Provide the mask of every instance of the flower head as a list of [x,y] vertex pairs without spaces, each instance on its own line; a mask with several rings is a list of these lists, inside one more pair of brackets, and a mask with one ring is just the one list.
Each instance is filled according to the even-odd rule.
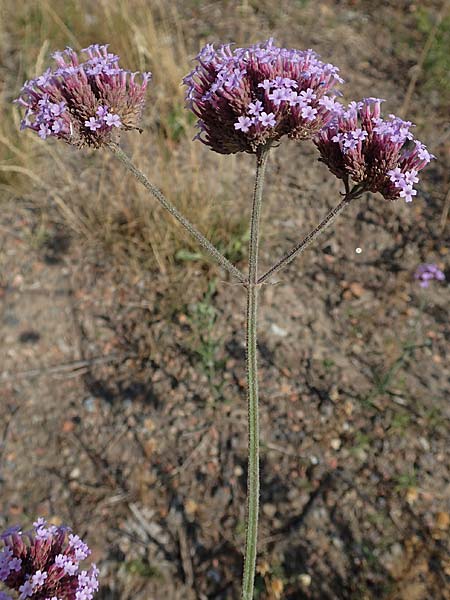
[[[4,546],[0,548],[0,581],[10,590],[14,590],[20,600],[30,599],[67,600],[91,600],[98,589],[98,570],[94,564],[89,571],[80,569],[80,562],[86,559],[90,553],[88,546],[77,536],[70,534],[68,528],[49,525],[40,517],[33,525],[33,531],[24,532],[18,527],[8,529],[0,537]],[[0,600],[13,600],[10,596],[0,590]]]
[[151,73],[143,73],[141,84],[136,81],[136,74],[122,69],[119,65],[119,57],[108,52],[108,46],[95,44],[82,51],[88,56],[83,62],[71,48],[52,54],[57,66],[54,70],[48,69],[43,75],[25,83],[16,102],[25,108],[25,114],[21,124],[22,129],[27,128],[37,132],[41,138],[55,137],[78,146],[88,145],[99,148],[110,140],[114,131],[121,130],[137,129],[143,108],[147,84],[151,77]]
[[197,57],[198,64],[183,81],[187,88],[186,97],[189,107],[198,118],[199,133],[196,137],[218,153],[228,154],[242,151],[256,153],[258,146],[278,140],[285,135],[294,139],[307,139],[319,131],[333,116],[335,107],[336,85],[342,81],[335,66],[323,63],[311,49],[305,51],[278,47],[270,40],[245,48],[232,49],[231,45],[223,45],[217,49],[211,44],[206,45]]
[[431,280],[445,281],[445,275],[443,271],[439,269],[437,265],[433,263],[422,263],[417,269],[414,276],[416,280],[420,281],[420,286],[424,288],[428,287]]
[[393,200],[402,197],[409,203],[417,193],[413,186],[419,181],[418,172],[426,166],[434,156],[430,154],[422,143],[414,139],[410,131],[412,124],[391,114],[388,119],[381,118],[380,104],[383,100],[374,98],[367,98],[359,102],[351,102],[347,108],[335,107],[335,117],[315,136],[314,141],[320,153],[321,159],[338,178],[345,180],[351,179],[358,185],[361,191],[379,192],[387,199]]

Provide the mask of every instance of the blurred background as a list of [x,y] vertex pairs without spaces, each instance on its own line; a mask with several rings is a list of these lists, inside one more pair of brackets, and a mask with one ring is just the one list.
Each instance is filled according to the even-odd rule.
[[[193,140],[195,119],[184,107],[182,80],[202,44],[233,41],[242,46],[274,36],[278,44],[312,49],[342,70],[344,101],[373,95],[387,99],[383,109],[414,121],[415,135],[438,157],[423,173],[418,197],[409,205],[366,194],[301,258],[263,289],[260,326],[262,460],[261,527],[255,599],[419,600],[450,598],[448,541],[450,518],[449,438],[448,287],[439,283],[422,290],[412,276],[419,263],[436,262],[449,275],[447,218],[450,204],[450,3],[433,1],[293,0],[166,1],[152,0],[0,0],[0,528],[19,522],[27,527],[39,514],[56,523],[67,523],[88,541],[101,572],[101,599],[238,599],[245,525],[246,449],[244,293],[198,249],[107,151],[81,150],[19,130],[19,111],[12,102],[25,80],[41,73],[51,64],[50,53],[68,45],[77,50],[93,43],[109,43],[125,68],[152,71],[142,132],[123,135],[121,144],[150,178],[235,262],[245,269],[254,156],[219,156]],[[318,161],[312,144],[284,141],[272,154],[268,168],[261,259],[265,268],[304,235],[339,201],[340,184]]]

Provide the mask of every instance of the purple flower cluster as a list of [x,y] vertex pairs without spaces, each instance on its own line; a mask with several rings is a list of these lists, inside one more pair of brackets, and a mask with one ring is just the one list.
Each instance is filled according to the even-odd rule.
[[[3,547],[0,551],[0,580],[8,588],[15,591],[19,600],[84,600],[91,600],[98,589],[98,568],[93,564],[89,571],[80,569],[80,563],[90,555],[89,547],[77,536],[69,533],[69,528],[49,525],[40,517],[33,525],[33,531],[22,532],[19,526],[13,527],[4,532],[0,537],[3,542]],[[0,591],[0,600],[12,600],[12,596]]]
[[445,274],[439,268],[436,264],[432,263],[425,263],[418,266],[414,276],[416,280],[420,281],[420,286],[424,288],[428,287],[431,280],[436,279],[434,280],[445,281]]
[[426,166],[433,157],[422,143],[414,139],[410,131],[412,124],[391,114],[388,119],[382,119],[380,105],[383,100],[375,98],[367,98],[359,102],[351,102],[347,108],[336,106],[334,118],[317,135],[314,140],[321,156],[320,160],[325,163],[334,174],[345,181],[351,180],[357,184],[360,191],[380,192],[386,199],[404,198],[409,203],[417,193],[413,186],[419,181],[418,172]]
[[147,84],[151,77],[150,73],[142,73],[142,84],[136,81],[136,74],[122,69],[119,65],[119,57],[108,52],[108,46],[95,44],[82,51],[87,54],[88,59],[81,63],[77,54],[71,48],[52,54],[58,67],[54,70],[48,69],[44,74],[24,84],[20,96],[16,101],[25,108],[25,114],[21,124],[21,129],[28,128],[38,133],[41,138],[55,137],[78,146],[88,145],[96,147],[102,146],[111,138],[113,131],[120,129],[137,129],[142,112]]
[[303,51],[278,47],[270,39],[264,43],[244,48],[232,49],[230,45],[224,45],[216,49],[210,44],[206,45],[197,57],[198,63],[195,69],[182,80],[187,87],[186,99],[189,107],[198,118],[197,126],[201,131],[196,137],[217,152],[226,154],[244,151],[254,154],[259,146],[279,140],[284,134],[294,139],[309,139],[333,118],[335,110],[336,85],[342,81],[335,66],[323,63],[312,50]]

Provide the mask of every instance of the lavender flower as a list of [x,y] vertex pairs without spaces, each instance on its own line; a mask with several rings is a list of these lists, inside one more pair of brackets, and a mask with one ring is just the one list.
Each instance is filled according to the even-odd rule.
[[69,48],[62,52],[56,52],[52,55],[58,66],[53,70],[49,69],[41,76],[25,83],[16,102],[25,108],[25,114],[21,124],[21,129],[28,128],[38,133],[41,138],[55,137],[77,146],[89,145],[95,147],[100,147],[110,140],[114,131],[121,130],[137,129],[143,108],[147,84],[151,77],[151,73],[142,73],[142,84],[135,81],[137,73],[132,73],[119,67],[119,57],[108,52],[108,46],[94,44],[82,51],[88,55],[87,61],[81,62],[76,52]]
[[410,131],[412,124],[391,114],[387,120],[381,118],[380,103],[384,100],[373,98],[367,98],[357,103],[351,102],[346,110],[341,106],[335,104],[335,117],[315,136],[314,141],[321,155],[321,159],[337,177],[346,181],[350,179],[357,183],[360,191],[380,192],[386,199],[394,200],[402,197],[409,203],[417,193],[413,186],[419,181],[418,172],[426,166],[434,156],[430,154],[422,143],[414,139]]
[[[80,562],[86,559],[90,554],[89,548],[78,536],[70,534],[68,528],[49,525],[41,517],[33,525],[33,531],[22,532],[20,527],[10,528],[0,536],[3,546],[0,552],[0,581],[8,588],[16,592],[15,598],[22,600],[29,598],[33,600],[91,600],[98,589],[98,568],[93,564],[89,571],[80,569]],[[12,600],[12,596],[0,591],[0,600]]]
[[431,280],[436,279],[434,280],[445,281],[445,274],[440,270],[436,264],[432,263],[426,263],[419,265],[414,275],[415,279],[420,281],[420,286],[424,288],[428,287]]
[[186,99],[189,107],[198,118],[197,126],[201,131],[196,137],[216,152],[227,154],[243,151],[255,154],[258,146],[278,140],[285,135],[294,139],[306,139],[311,137],[330,121],[335,111],[336,84],[342,81],[335,66],[321,62],[316,53],[311,50],[303,51],[278,47],[270,39],[264,43],[232,50],[231,45],[224,45],[216,49],[210,44],[206,45],[197,57],[198,65],[182,80],[187,87]]

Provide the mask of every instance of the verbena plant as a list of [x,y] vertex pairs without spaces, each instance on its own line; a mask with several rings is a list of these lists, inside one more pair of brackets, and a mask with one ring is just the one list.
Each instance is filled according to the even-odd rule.
[[[247,290],[248,474],[246,540],[242,594],[244,600],[252,600],[257,550],[259,489],[259,430],[257,352],[258,297],[261,287],[310,245],[350,203],[367,191],[378,192],[387,200],[403,199],[409,203],[417,193],[413,186],[418,182],[418,174],[433,158],[422,143],[414,139],[410,131],[412,124],[393,115],[386,119],[381,116],[381,99],[369,98],[344,106],[338,99],[338,88],[343,81],[336,66],[322,62],[315,52],[277,47],[271,39],[263,43],[244,48],[205,46],[197,57],[197,66],[184,79],[188,107],[197,117],[198,139],[215,152],[229,154],[244,152],[255,156],[255,180],[251,213],[248,272],[244,273],[227,259],[148,179],[118,145],[119,133],[124,130],[138,129],[150,73],[131,73],[119,67],[119,57],[108,52],[107,46],[93,45],[83,51],[84,59],[70,48],[52,55],[58,66],[24,85],[17,101],[26,111],[21,126],[35,131],[43,140],[54,137],[79,147],[107,148],[216,261]],[[258,268],[260,221],[265,171],[270,152],[286,137],[298,141],[313,141],[320,159],[343,184],[342,199],[309,234],[262,274]]]

